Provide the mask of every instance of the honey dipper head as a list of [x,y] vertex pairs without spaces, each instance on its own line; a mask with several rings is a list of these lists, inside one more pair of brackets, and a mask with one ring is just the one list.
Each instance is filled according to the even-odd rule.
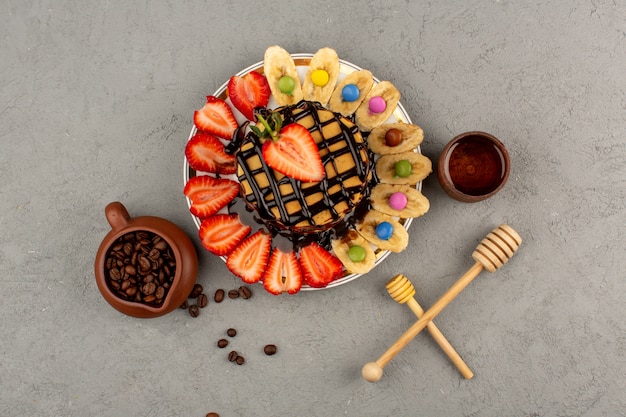
[[513,255],[522,243],[522,239],[516,231],[506,224],[502,224],[490,232],[479,244],[472,255],[473,259],[481,264],[487,271],[492,272],[504,265]]
[[415,290],[413,284],[408,280],[409,279],[400,273],[393,278],[386,284],[386,288],[390,296],[397,302],[401,304],[405,303],[415,295]]

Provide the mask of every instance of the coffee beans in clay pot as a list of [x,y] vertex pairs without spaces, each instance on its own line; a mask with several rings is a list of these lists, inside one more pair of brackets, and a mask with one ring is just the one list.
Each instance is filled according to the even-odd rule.
[[99,246],[94,264],[94,269],[97,286],[106,301],[113,307],[124,314],[141,318],[157,317],[169,313],[181,305],[193,287],[196,280],[198,265],[197,255],[191,240],[178,226],[162,218],[151,216],[143,216],[132,218],[121,202],[112,202],[105,209],[105,215],[111,229]]

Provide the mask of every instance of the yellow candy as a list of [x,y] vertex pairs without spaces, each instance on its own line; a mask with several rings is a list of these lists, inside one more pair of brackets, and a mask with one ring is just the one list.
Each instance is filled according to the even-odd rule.
[[321,87],[325,86],[328,83],[329,79],[329,75],[327,71],[320,69],[316,70],[311,73],[311,79],[313,83],[314,84]]

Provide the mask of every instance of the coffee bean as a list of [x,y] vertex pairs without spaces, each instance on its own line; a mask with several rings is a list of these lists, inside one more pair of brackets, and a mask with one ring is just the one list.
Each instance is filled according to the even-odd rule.
[[229,328],[227,331],[227,335],[230,337],[235,337],[237,333],[236,329],[233,328]]
[[148,257],[148,258],[154,261],[157,261],[159,258],[160,260],[160,252],[158,249],[154,248],[149,252]]
[[158,251],[163,251],[168,248],[166,247],[168,246],[166,242],[162,239],[155,242],[153,239],[154,244],[154,248],[160,250]]
[[235,362],[239,356],[237,352],[235,351],[230,351],[228,355],[228,360],[231,362]]
[[200,294],[197,298],[197,304],[199,308],[203,308],[207,306],[208,300],[205,294]]
[[220,303],[223,301],[225,294],[224,290],[222,289],[217,289],[214,296],[214,300],[216,303]]
[[139,256],[138,261],[138,263],[140,270],[147,271],[151,270],[151,263],[149,259],[147,257],[143,256]]
[[196,318],[194,317],[198,317],[200,313],[200,311],[197,305],[190,305],[188,309],[190,316]]
[[249,299],[252,295],[252,293],[250,289],[246,286],[240,286],[238,290],[239,295],[244,299]]
[[185,300],[180,306],[181,309],[187,309],[189,306],[189,304],[187,300]]
[[196,298],[201,294],[203,293],[203,289],[202,285],[198,284],[195,284],[189,296],[189,298]]
[[156,289],[155,293],[155,297],[160,300],[164,298],[165,293],[166,289],[162,286],[160,286]]
[[245,358],[242,356],[238,356],[236,359],[236,363],[239,365],[243,365],[245,362]]
[[239,290],[230,290],[228,293],[228,297],[231,299],[235,299],[239,297],[240,295],[238,291]]
[[156,290],[156,284],[153,282],[146,282],[142,287],[142,289],[141,290],[144,295],[149,295],[154,294],[154,293]]
[[224,348],[229,344],[228,340],[224,339],[220,339],[219,341],[218,339],[217,346],[220,348]]
[[264,347],[264,353],[269,356],[273,355],[277,352],[277,348],[276,346],[272,344],[269,344]]
[[109,272],[109,276],[111,280],[117,281],[121,279],[121,275],[120,270],[114,267]]
[[207,413],[205,417],[220,417],[218,413],[212,412],[208,413]]

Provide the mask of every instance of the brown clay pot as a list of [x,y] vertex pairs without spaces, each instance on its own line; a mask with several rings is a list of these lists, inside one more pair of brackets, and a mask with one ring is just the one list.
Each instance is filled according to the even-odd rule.
[[[132,218],[122,203],[118,202],[111,202],[105,209],[105,215],[112,229],[104,238],[97,252],[94,266],[96,281],[101,294],[110,305],[119,311],[127,315],[140,318],[150,318],[162,316],[179,307],[188,297],[196,281],[198,268],[197,253],[190,239],[183,230],[173,223],[162,218],[150,216],[143,216]],[[176,271],[171,285],[162,303],[158,306],[153,306],[139,302],[125,300],[117,296],[107,284],[105,276],[105,266],[106,256],[110,248],[118,238],[128,233],[137,231],[147,231],[158,235],[167,242],[172,250],[176,264]]]
[[507,150],[503,143],[491,134],[477,131],[471,131],[456,136],[445,146],[438,159],[437,173],[440,185],[449,196],[458,201],[471,203],[481,201],[491,197],[501,190],[507,181],[510,171],[510,158]]

